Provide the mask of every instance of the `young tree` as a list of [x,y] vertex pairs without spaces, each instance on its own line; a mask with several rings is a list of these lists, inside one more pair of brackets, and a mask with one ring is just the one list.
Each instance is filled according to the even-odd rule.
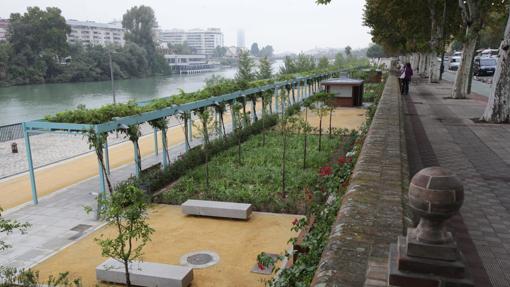
[[259,66],[259,70],[257,76],[258,79],[270,79],[272,76],[272,68],[271,63],[268,59],[267,57],[264,57],[260,59]]
[[321,69],[327,69],[329,66],[329,61],[327,57],[324,56],[319,59],[318,68]]
[[200,120],[201,126],[196,126],[197,130],[202,135],[203,141],[202,147],[204,151],[205,155],[205,165],[206,187],[206,191],[209,191],[209,155],[210,133],[210,126],[213,125],[213,119],[211,115],[211,112],[209,108],[200,108],[199,110],[195,111],[195,115],[196,114]]
[[[0,207],[0,234],[9,234],[17,230],[21,231],[22,233],[26,231],[30,226],[30,224],[28,223],[21,223],[15,220],[12,220],[6,219],[1,216],[1,212],[4,210]],[[11,247],[9,244],[2,240],[0,240],[0,251],[2,251]]]
[[336,52],[335,58],[334,65],[339,68],[343,66],[344,62],[345,62],[344,57],[342,53],[338,52],[337,54]]
[[289,74],[297,72],[295,62],[290,56],[286,56],[284,59],[283,67],[282,65],[280,68],[280,74]]
[[503,40],[500,45],[496,71],[493,77],[493,82],[490,95],[484,113],[481,118],[483,120],[498,123],[506,123],[510,122],[510,7],[509,9],[509,16],[507,22]]
[[140,258],[143,254],[143,249],[147,243],[151,240],[151,236],[154,231],[147,221],[148,217],[147,212],[149,205],[149,200],[144,192],[133,185],[127,184],[122,184],[117,187],[111,196],[101,199],[103,207],[100,212],[101,218],[106,221],[115,228],[116,234],[112,239],[102,234],[99,238],[94,238],[101,248],[102,257],[110,257],[120,262],[124,265],[124,269],[126,280],[126,285],[131,287],[130,272],[130,264],[135,260]]
[[241,88],[246,88],[249,82],[254,80],[255,79],[255,75],[253,70],[254,68],[254,62],[247,51],[241,51],[239,55],[239,62],[238,71],[235,77],[236,81],[237,81]]
[[327,116],[330,108],[322,101],[319,101],[313,104],[312,110],[319,118],[319,129],[318,127],[319,135],[318,150],[321,151],[322,137],[322,123],[324,116]]

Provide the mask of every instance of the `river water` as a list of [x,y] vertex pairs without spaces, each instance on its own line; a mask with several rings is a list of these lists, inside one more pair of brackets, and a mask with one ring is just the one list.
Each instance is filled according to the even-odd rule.
[[[76,108],[80,103],[90,108],[98,107],[113,102],[111,81],[102,82],[47,84],[31,85],[0,88],[0,126],[15,123],[42,118],[46,115]],[[206,80],[214,74],[228,78],[232,78],[236,74],[237,68],[229,68],[218,71],[192,75],[173,75],[169,77],[154,77],[139,79],[119,80],[115,82],[116,102],[125,102],[133,100],[139,101],[170,96],[176,94],[180,88],[187,92],[191,92],[202,88]]]

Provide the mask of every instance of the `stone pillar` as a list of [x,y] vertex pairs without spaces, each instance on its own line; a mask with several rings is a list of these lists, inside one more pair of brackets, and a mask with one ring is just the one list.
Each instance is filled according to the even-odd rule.
[[464,258],[451,233],[446,230],[445,225],[446,220],[456,214],[462,205],[464,198],[463,186],[459,179],[448,171],[440,167],[430,167],[421,170],[412,178],[409,189],[409,204],[414,213],[421,218],[416,228],[409,228],[406,237],[400,236],[397,244],[390,245],[389,266],[389,285],[394,286],[455,286],[470,287],[474,285],[467,268],[464,263]]

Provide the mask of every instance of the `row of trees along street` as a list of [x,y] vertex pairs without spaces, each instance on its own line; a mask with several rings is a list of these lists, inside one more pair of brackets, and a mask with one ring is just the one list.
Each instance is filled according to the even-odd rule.
[[43,10],[38,7],[28,7],[24,14],[14,13],[10,15],[7,40],[0,42],[0,86],[40,83],[72,82],[106,80],[110,79],[109,56],[110,52],[113,62],[113,74],[119,78],[142,77],[161,74],[169,74],[170,70],[163,57],[156,49],[156,45],[152,29],[158,25],[152,8],[145,6],[134,6],[123,15],[122,25],[125,30],[126,45],[122,47],[115,46],[105,47],[97,45],[93,46],[84,46],[80,44],[67,44],[67,37],[71,31],[59,9],[50,7]]
[[[439,83],[440,66],[436,58],[451,44],[459,41],[462,45],[462,59],[451,94],[453,99],[464,99],[470,94],[471,81],[473,77],[473,61],[477,47],[481,47],[480,41],[485,43],[496,42],[499,47],[498,63],[486,109],[480,120],[497,123],[510,123],[510,21],[508,17],[510,10],[510,2],[506,0],[461,0],[457,1],[433,0],[422,1],[406,0],[366,0],[364,15],[364,24],[370,28],[373,41],[381,46],[388,55],[407,55],[420,74],[428,76],[431,83]],[[332,0],[315,0],[321,4],[328,4]]]

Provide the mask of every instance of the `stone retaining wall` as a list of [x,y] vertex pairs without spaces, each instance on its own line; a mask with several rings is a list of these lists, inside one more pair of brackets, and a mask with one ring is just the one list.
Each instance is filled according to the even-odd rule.
[[372,123],[366,138],[355,168],[351,181],[332,229],[329,239],[313,281],[312,286],[387,286],[387,260],[390,243],[395,243],[398,235],[402,235],[404,228],[404,208],[405,196],[408,186],[408,172],[406,146],[405,142],[402,99],[399,92],[398,79],[394,76],[389,76]]

